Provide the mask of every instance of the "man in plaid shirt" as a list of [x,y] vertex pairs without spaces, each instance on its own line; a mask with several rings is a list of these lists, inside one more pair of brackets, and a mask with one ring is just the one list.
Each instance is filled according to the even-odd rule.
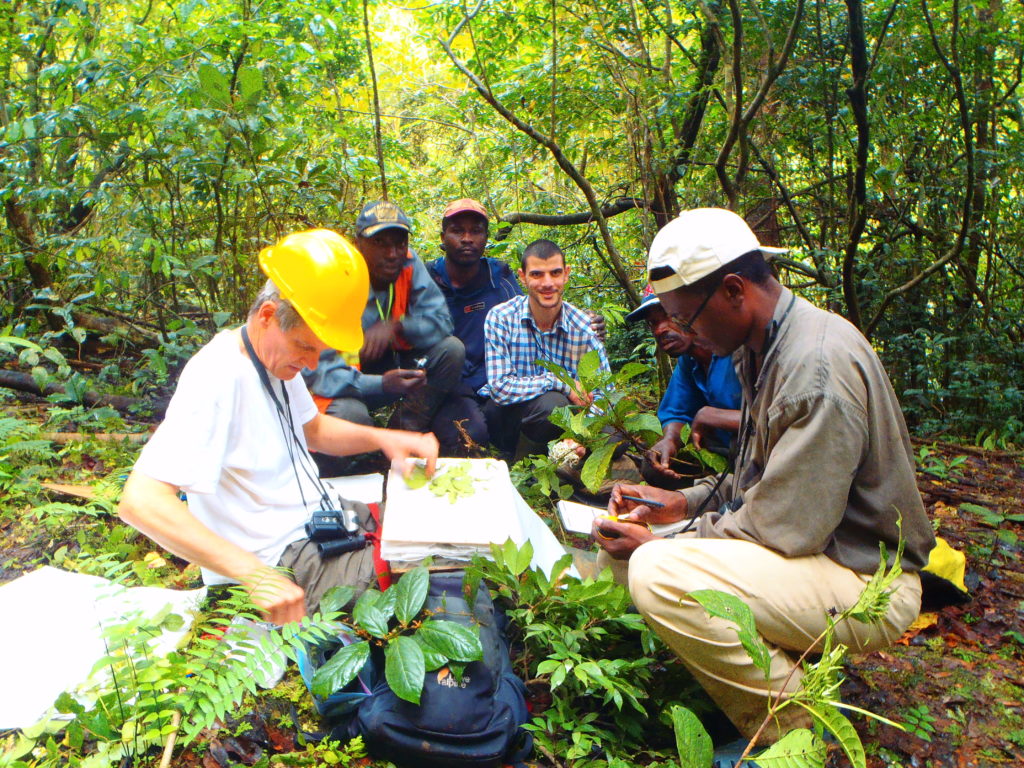
[[541,239],[529,244],[522,254],[519,278],[527,292],[489,310],[484,327],[487,382],[478,393],[488,399],[483,407],[492,441],[510,458],[514,452],[521,433],[533,442],[543,445],[562,434],[560,428],[550,423],[549,416],[555,408],[571,404],[588,406],[593,398],[589,393],[578,394],[537,363],[540,359],[564,367],[575,379],[580,358],[590,350],[598,350],[601,370],[609,371],[609,364],[603,346],[594,333],[588,315],[562,299],[570,271],[558,246],[549,240]]

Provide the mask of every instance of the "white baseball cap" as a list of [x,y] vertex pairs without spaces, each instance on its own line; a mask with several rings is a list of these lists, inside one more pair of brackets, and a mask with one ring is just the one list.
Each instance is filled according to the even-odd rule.
[[658,232],[649,248],[648,273],[660,267],[669,267],[675,274],[650,282],[658,294],[694,283],[743,255],[758,250],[769,253],[785,253],[786,249],[762,246],[745,221],[733,211],[716,208],[700,208],[684,212]]

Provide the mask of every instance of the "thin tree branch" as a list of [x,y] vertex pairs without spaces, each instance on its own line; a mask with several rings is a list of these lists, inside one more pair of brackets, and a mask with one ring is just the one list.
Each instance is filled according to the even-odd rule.
[[551,116],[550,135],[553,141],[556,141],[557,112],[556,108],[557,102],[557,78],[558,56],[557,44],[558,40],[557,35],[557,0],[551,0],[551,23],[552,51],[551,58],[552,62],[550,107],[551,109]]
[[870,142],[870,128],[867,112],[867,81],[868,65],[862,0],[846,0],[849,19],[849,31],[852,83],[846,92],[855,121],[857,137],[853,185],[849,203],[849,230],[844,252],[842,268],[842,283],[848,318],[857,328],[863,328],[854,271],[857,259],[859,245],[867,220],[866,191],[866,172]]
[[[411,115],[404,115],[380,112],[380,117],[392,118],[404,121],[421,122],[425,122],[440,125],[466,133],[471,136],[476,136],[475,132],[463,126],[448,121]],[[336,111],[368,116],[372,116],[376,113],[336,106]]]
[[[760,163],[768,176],[778,189],[789,212],[800,234],[806,248],[813,251],[814,247],[813,238],[804,223],[794,203],[788,188],[779,175],[773,164],[764,157],[752,142],[751,149],[755,157]],[[820,265],[818,265],[820,274],[814,277],[825,277],[820,272]],[[828,286],[826,281],[821,284]]]
[[871,60],[868,66],[868,72],[874,70],[875,65],[887,32],[897,10],[901,5],[901,0],[894,0],[892,5],[884,20],[882,27],[877,37]]
[[368,65],[371,77],[374,112],[374,129],[376,156],[381,182],[383,200],[388,200],[388,188],[383,153],[378,87],[374,64],[368,14],[368,0],[363,0],[363,19]]
[[[680,51],[693,66],[697,67],[697,61],[688,50],[671,31],[666,23],[661,20],[650,6],[648,0],[643,0],[644,8],[655,22],[661,29],[669,42],[677,47]],[[668,13],[671,14],[671,9],[668,7]],[[669,23],[672,23],[670,18]]]
[[617,280],[633,304],[638,305],[641,298],[626,273],[621,257],[616,249],[595,192],[588,179],[582,175],[556,142],[550,137],[543,134],[530,124],[519,118],[496,97],[488,86],[459,59],[450,46],[459,33],[479,11],[485,0],[479,0],[478,5],[459,22],[447,40],[440,39],[441,45],[452,62],[472,84],[484,100],[509,123],[549,151],[558,165],[573,181],[585,196],[600,231]]
[[742,56],[743,34],[742,17],[737,0],[728,0],[733,25],[732,58],[731,72],[733,83],[733,104],[727,134],[716,158],[715,169],[720,185],[728,199],[730,208],[735,208],[737,191],[727,171],[727,166],[732,150],[739,138],[743,113],[743,95]]
[[802,262],[784,257],[779,254],[772,254],[767,260],[769,263],[783,267],[803,275],[814,281],[814,284],[828,286],[822,279],[822,277],[818,269],[808,266]]
[[[509,226],[500,228],[495,238],[496,242],[505,239],[511,231],[514,225],[522,223],[546,226],[562,226],[586,224],[597,221],[592,210],[568,214],[540,214],[522,211],[511,212],[500,217],[499,221]],[[640,198],[630,197],[620,197],[613,202],[602,207],[601,212],[605,219],[610,218],[635,208],[647,208],[646,201]]]
[[[733,23],[732,70],[734,101],[728,133],[719,151],[715,166],[720,185],[728,198],[730,208],[735,208],[740,188],[748,169],[748,148],[747,129],[759,111],[769,91],[785,68],[799,34],[805,4],[804,0],[798,0],[780,55],[776,58],[773,46],[769,43],[768,62],[756,91],[748,104],[744,106],[742,66],[743,38],[742,17],[738,0],[728,0]],[[729,159],[737,142],[740,146],[740,156],[734,176],[730,178],[727,168]],[[706,4],[702,4],[710,19],[715,19],[714,15]]]
[[953,21],[950,41],[951,49],[948,58],[942,49],[926,0],[922,0],[922,9],[929,31],[930,38],[937,55],[949,73],[954,86],[965,152],[966,168],[963,186],[965,190],[961,224],[956,239],[942,256],[918,275],[886,293],[871,320],[865,328],[865,335],[869,337],[881,319],[886,308],[893,300],[916,287],[960,255],[971,227],[975,173],[974,142],[970,114],[958,61],[957,41],[959,30],[959,0],[953,0]]

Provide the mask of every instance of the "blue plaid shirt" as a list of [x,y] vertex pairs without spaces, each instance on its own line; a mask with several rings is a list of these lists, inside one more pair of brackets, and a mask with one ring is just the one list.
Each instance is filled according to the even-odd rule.
[[545,360],[563,367],[576,379],[579,360],[590,350],[598,350],[601,371],[610,371],[605,349],[592,330],[589,316],[564,300],[560,315],[551,331],[541,331],[530,313],[527,296],[518,296],[491,309],[487,315],[484,327],[487,382],[479,391],[479,395],[490,398],[500,405],[510,405],[527,401],[548,391],[560,391],[568,395],[569,390],[554,374],[537,365],[537,360]]

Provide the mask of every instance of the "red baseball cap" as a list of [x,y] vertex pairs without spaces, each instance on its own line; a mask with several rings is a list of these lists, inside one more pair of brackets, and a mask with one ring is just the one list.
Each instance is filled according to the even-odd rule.
[[461,213],[470,212],[478,214],[489,222],[489,217],[485,209],[478,201],[468,198],[462,198],[450,203],[443,212],[442,219],[443,220]]

